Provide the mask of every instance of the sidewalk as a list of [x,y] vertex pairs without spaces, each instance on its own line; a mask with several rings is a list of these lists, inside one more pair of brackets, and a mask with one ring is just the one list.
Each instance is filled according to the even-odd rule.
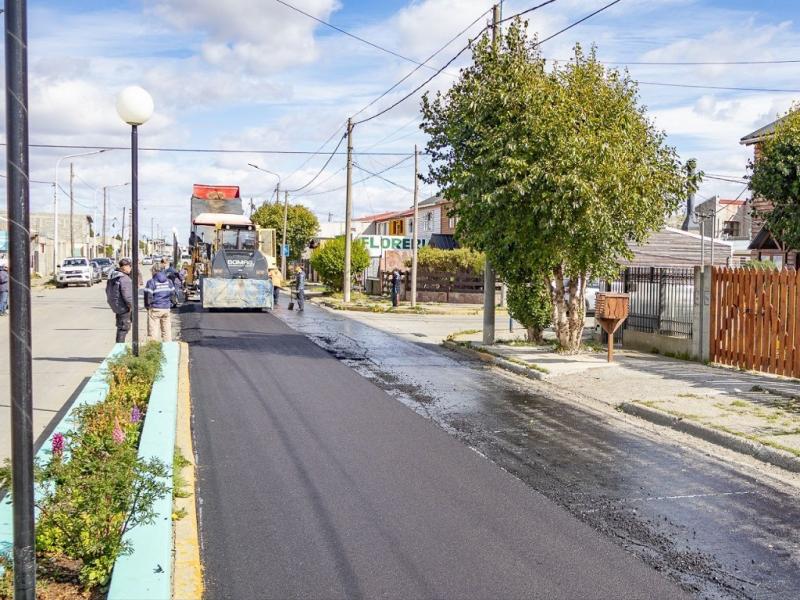
[[546,381],[564,392],[589,398],[662,425],[693,424],[697,427],[680,427],[691,433],[723,445],[726,437],[734,436],[749,443],[756,442],[752,453],[742,446],[733,448],[751,454],[770,454],[756,445],[762,445],[796,459],[800,454],[800,381],[668,358],[658,355],[626,350],[615,351],[615,363],[607,364],[605,351],[588,352],[573,356],[553,352],[551,347],[535,347],[525,344],[502,343],[487,347],[482,345],[475,334],[454,337],[460,345],[492,355],[497,365],[519,372],[525,368],[530,369],[529,376]]
[[[399,307],[392,307],[390,298],[367,296],[360,294],[354,294],[352,301],[345,304],[340,297],[323,295],[306,296],[308,300],[318,305],[336,310],[342,310],[359,312],[406,314],[452,315],[467,316],[482,315],[483,306],[479,304],[453,304],[433,302],[418,302],[416,307],[412,307],[410,303],[406,301],[400,302]],[[498,307],[496,311],[497,315],[502,315],[507,318],[507,309]]]

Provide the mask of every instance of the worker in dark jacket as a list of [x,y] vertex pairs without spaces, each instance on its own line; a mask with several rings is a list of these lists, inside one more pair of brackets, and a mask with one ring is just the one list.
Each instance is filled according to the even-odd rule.
[[298,308],[298,312],[304,311],[304,302],[305,280],[305,274],[301,266],[297,266],[296,269],[295,283]]
[[133,287],[130,273],[132,268],[130,259],[124,258],[119,261],[119,267],[110,276],[107,282],[106,289],[107,302],[115,314],[116,322],[116,343],[125,343],[127,334],[131,327],[133,299]]
[[170,309],[176,302],[176,288],[165,271],[154,267],[154,275],[146,284],[144,290],[145,305],[148,310],[148,317],[147,334],[150,339],[167,342],[171,341],[171,316]]
[[399,298],[401,279],[401,275],[400,270],[396,268],[392,271],[391,278],[391,299],[393,308],[399,306]]
[[9,274],[7,269],[7,265],[3,264],[0,267],[0,316],[6,316],[7,313],[9,290]]

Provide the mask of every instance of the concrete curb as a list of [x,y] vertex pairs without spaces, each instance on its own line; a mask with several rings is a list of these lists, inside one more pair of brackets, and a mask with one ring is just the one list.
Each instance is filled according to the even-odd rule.
[[477,358],[482,361],[491,363],[499,367],[525,377],[540,381],[545,379],[544,373],[512,362],[487,352],[465,346],[456,342],[446,340],[441,343],[447,348],[463,355],[473,358]]
[[[171,475],[164,480],[171,490],[154,503],[153,510],[157,516],[152,523],[140,525],[126,532],[124,539],[130,543],[132,548],[131,554],[118,557],[113,570],[107,600],[123,600],[135,598],[147,598],[153,600],[169,600],[172,595],[172,544],[173,528],[172,515],[173,501],[171,492],[172,480]],[[139,457],[145,459],[158,459],[171,468],[173,463],[176,431],[180,346],[177,342],[162,343],[164,361],[160,375],[153,385],[139,445]]]
[[196,468],[191,427],[191,404],[189,370],[189,345],[182,341],[179,371],[177,440],[177,447],[190,464],[182,470],[189,496],[175,499],[175,509],[185,511],[185,517],[175,522],[173,582],[173,599],[202,598],[204,589],[195,494],[196,487],[195,476]]
[[623,412],[643,419],[655,424],[663,426],[698,437],[703,440],[752,457],[762,461],[795,473],[800,473],[800,459],[790,453],[764,445],[758,442],[671,415],[662,411],[638,404],[625,402],[619,405],[619,409]]

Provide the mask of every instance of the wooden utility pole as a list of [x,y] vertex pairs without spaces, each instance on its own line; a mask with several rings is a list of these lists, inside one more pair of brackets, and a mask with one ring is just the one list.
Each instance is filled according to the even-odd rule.
[[74,242],[74,197],[73,193],[74,171],[74,166],[72,162],[70,164],[70,185],[69,189],[70,193],[70,221],[69,225],[70,239],[70,243],[69,256],[73,256],[75,247]]
[[102,218],[103,244],[103,257],[107,256],[107,228],[106,230],[107,222],[107,186],[103,186],[103,214]]
[[[483,322],[483,344],[493,344],[495,340],[495,282],[496,278],[494,270],[491,263],[487,257],[484,270],[484,299]],[[493,50],[496,55],[499,51],[499,31],[501,16],[501,8],[499,3],[493,6],[492,21],[492,38]]]
[[417,300],[417,282],[418,260],[418,239],[419,221],[418,198],[418,149],[416,144],[414,147],[414,165],[413,210],[412,254],[411,287],[411,306],[416,308]]
[[[284,204],[283,227],[282,239],[281,258],[281,262],[282,280],[285,280],[287,275],[287,257],[284,250],[286,243],[287,230],[288,212],[288,190],[284,190]],[[276,186],[276,202],[279,202],[279,182]]]
[[353,147],[352,134],[353,128],[352,119],[349,118],[347,124],[347,152],[346,175],[346,198],[345,221],[345,247],[344,264],[343,287],[343,301],[346,303],[350,302],[351,294],[351,246],[352,242],[351,235],[352,207],[352,153]]

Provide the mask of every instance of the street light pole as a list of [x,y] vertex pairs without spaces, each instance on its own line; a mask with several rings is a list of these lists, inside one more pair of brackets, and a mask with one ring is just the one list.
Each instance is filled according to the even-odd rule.
[[353,163],[352,159],[353,143],[352,133],[354,126],[352,122],[352,118],[349,118],[347,124],[347,151],[346,174],[346,196],[345,219],[345,245],[343,275],[343,303],[349,303],[351,298],[351,287],[352,283],[351,268],[351,251],[352,237],[351,233],[352,221],[352,169]]
[[117,100],[117,111],[122,120],[131,126],[131,191],[132,195],[131,216],[131,249],[133,301],[132,306],[132,324],[133,334],[132,338],[133,354],[139,356],[138,301],[139,252],[138,235],[138,126],[148,121],[153,112],[153,100],[149,93],[137,86],[131,86],[122,91]]
[[27,20],[26,0],[5,0],[6,147],[7,197],[9,223],[10,319],[9,327],[12,473],[14,596],[16,600],[35,600],[36,564],[35,559],[33,437],[30,264],[30,197],[29,182]]
[[[285,281],[287,268],[286,259],[283,250],[286,244],[287,223],[288,211],[288,191],[285,191],[283,230],[281,253],[281,279]],[[277,177],[278,181],[276,185],[276,203],[280,202],[280,189],[281,179],[280,175],[274,172],[270,171],[252,163],[248,163],[249,166],[257,170],[268,174]]]

